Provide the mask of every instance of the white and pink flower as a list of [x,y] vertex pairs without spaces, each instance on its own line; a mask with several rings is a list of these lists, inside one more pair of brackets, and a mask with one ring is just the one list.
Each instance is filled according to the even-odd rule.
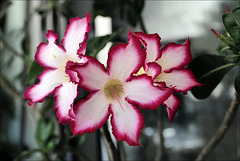
[[71,129],[74,135],[93,132],[104,125],[111,114],[111,122],[113,134],[117,140],[124,140],[130,145],[141,145],[138,141],[140,133],[144,123],[143,116],[137,106],[144,109],[155,109],[169,97],[172,91],[166,88],[161,90],[158,86],[154,86],[151,77],[146,75],[134,76],[144,64],[144,62],[146,55],[145,50],[141,47],[141,43],[138,38],[129,32],[129,36],[128,43],[124,44],[118,44],[110,49],[108,55],[107,68],[96,59],[88,56],[88,62],[82,65],[75,63],[69,62],[68,67],[77,73],[80,79],[79,84],[80,87],[90,92],[86,99],[79,100],[74,107],[74,110],[76,118],[70,121]]
[[146,57],[144,67],[139,71],[137,75],[146,73],[152,77],[155,85],[161,88],[168,88],[172,90],[172,94],[167,100],[163,102],[163,105],[166,105],[170,122],[171,123],[180,104],[180,100],[174,95],[174,92],[182,92],[185,94],[193,87],[197,86],[201,86],[201,84],[197,82],[191,70],[186,67],[190,62],[192,60],[190,48],[190,42],[188,38],[183,45],[174,43],[170,43],[165,46],[160,50],[161,45],[160,41],[161,39],[158,34],[147,34],[139,32],[134,33],[137,35],[142,43],[146,49]]
[[[50,29],[46,35],[48,42],[46,43],[42,43],[38,46],[37,51],[35,55],[35,59],[38,64],[45,68],[41,75],[38,77],[39,81],[37,84],[27,88],[27,89],[24,93],[24,98],[29,100],[28,104],[33,106],[37,102],[42,102],[47,95],[54,93],[55,106],[54,109],[56,113],[60,123],[64,124],[68,123],[71,118],[69,114],[69,110],[73,114],[71,111],[72,110],[73,102],[77,95],[78,84],[77,86],[78,79],[72,81],[73,77],[72,71],[66,71],[66,65],[68,61],[77,62],[82,64],[86,62],[86,59],[83,59],[81,55],[85,54],[86,46],[87,34],[91,29],[90,23],[92,17],[87,13],[85,18],[80,18],[78,17],[70,19],[70,23],[66,29],[64,38],[61,42],[62,45],[57,44],[56,41],[58,39],[58,35],[51,30]],[[72,77],[69,76],[70,73]]]

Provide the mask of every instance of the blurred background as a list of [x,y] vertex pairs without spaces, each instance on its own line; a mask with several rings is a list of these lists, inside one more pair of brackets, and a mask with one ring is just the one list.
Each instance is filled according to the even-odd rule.
[[[127,42],[128,29],[133,32],[142,31],[149,33],[158,33],[161,38],[162,47],[169,42],[183,43],[190,37],[192,57],[194,58],[202,54],[216,54],[216,48],[221,44],[211,32],[210,27],[221,33],[226,32],[221,19],[226,10],[226,5],[233,10],[237,5],[238,1],[184,1],[178,0],[174,1],[128,0],[77,0],[55,0],[51,1],[47,0],[40,1],[2,0],[1,5],[0,56],[1,77],[0,92],[0,100],[1,104],[0,113],[0,161],[12,160],[22,154],[23,160],[65,160],[69,161],[86,160],[107,160],[107,154],[98,130],[94,133],[71,137],[72,135],[69,129],[69,125],[59,125],[53,110],[54,104],[50,95],[43,103],[36,104],[33,108],[28,106],[23,97],[23,93],[27,86],[37,82],[37,80],[28,80],[29,70],[38,46],[42,42],[46,42],[46,30],[52,30],[58,34],[60,41],[64,36],[65,29],[71,17],[86,17],[86,12],[92,14],[91,31],[88,38],[89,43],[96,37],[103,36],[115,33],[114,37],[107,36],[107,42],[99,50],[98,58],[102,63],[106,62],[107,53],[112,44],[119,42]],[[208,98],[201,100],[196,99],[189,91],[187,95],[179,95],[181,105],[171,125],[168,120],[166,109],[164,111],[164,128],[163,132],[165,149],[164,160],[193,160],[214,134],[221,122],[229,106],[234,95],[233,78],[238,70],[234,68],[226,74],[222,81]],[[132,147],[124,142],[119,142],[117,145],[124,160],[154,160],[159,147],[159,131],[157,127],[157,116],[156,111],[142,110],[145,122],[139,142],[145,147]],[[207,160],[240,160],[240,110],[224,138],[214,150]],[[94,50],[89,48],[87,54],[91,55]],[[81,97],[86,94],[83,90]]]

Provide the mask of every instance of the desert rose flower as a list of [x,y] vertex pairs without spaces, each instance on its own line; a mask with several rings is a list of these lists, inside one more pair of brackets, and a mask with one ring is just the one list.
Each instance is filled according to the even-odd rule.
[[163,102],[163,105],[166,105],[170,122],[171,123],[180,104],[180,100],[174,95],[174,92],[182,92],[185,94],[193,87],[202,85],[197,82],[191,70],[186,67],[190,62],[192,60],[190,48],[190,42],[188,38],[183,45],[174,43],[170,43],[165,46],[160,50],[161,45],[160,41],[161,39],[158,34],[147,34],[139,32],[134,33],[138,36],[143,45],[146,49],[146,57],[144,65],[140,70],[137,75],[141,74],[146,73],[152,77],[155,85],[161,88],[168,88],[172,90],[172,94],[167,100]]
[[83,65],[78,65],[80,64],[70,62],[70,69],[77,72],[80,80],[78,85],[82,88],[90,92],[86,99],[83,99],[76,103],[74,110],[76,118],[70,121],[70,127],[74,135],[88,133],[95,131],[104,125],[111,115],[111,122],[113,134],[117,140],[124,140],[130,145],[141,145],[138,141],[144,122],[143,116],[137,106],[138,106],[144,109],[155,109],[169,97],[172,92],[168,89],[161,89],[158,87],[153,85],[151,77],[146,75],[136,76],[132,76],[143,66],[146,54],[141,45],[141,43],[136,36],[129,32],[129,36],[128,43],[124,44],[120,43],[110,49],[109,53],[108,53],[107,68],[93,57],[88,57],[88,62]]
[[[81,63],[85,63],[86,59],[81,58],[81,54],[85,54],[86,46],[87,34],[91,29],[89,22],[91,21],[91,17],[88,13],[83,19],[78,17],[70,19],[70,23],[66,29],[64,38],[61,42],[62,45],[57,44],[56,41],[58,39],[58,35],[51,30],[50,29],[46,35],[48,42],[46,43],[42,43],[38,46],[37,51],[35,55],[35,59],[37,63],[44,67],[44,70],[40,76],[38,77],[39,81],[37,84],[27,88],[27,89],[24,93],[24,98],[28,100],[28,104],[33,106],[37,102],[42,102],[47,95],[54,93],[55,106],[54,109],[56,113],[60,123],[64,124],[68,123],[71,118],[69,115],[69,110],[73,115],[72,110],[73,102],[76,97],[78,93],[77,90],[78,86],[77,84],[78,80],[71,71],[66,71],[66,65],[68,61],[76,62]],[[70,73],[72,77],[69,76]]]

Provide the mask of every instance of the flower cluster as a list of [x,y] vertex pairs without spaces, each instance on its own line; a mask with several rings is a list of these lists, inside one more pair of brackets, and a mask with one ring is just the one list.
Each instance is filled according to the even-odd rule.
[[[160,37],[156,34],[145,34],[140,32],[134,33],[128,32],[128,42],[125,44],[120,43],[110,49],[106,68],[96,59],[90,56],[85,56],[87,34],[91,29],[90,24],[91,18],[89,14],[84,18],[77,18],[71,19],[69,24],[66,29],[64,38],[61,42],[62,46],[56,43],[58,36],[52,31],[48,31],[47,36],[48,44],[42,43],[38,46],[35,61],[45,68],[42,74],[38,77],[39,81],[37,84],[27,88],[24,94],[24,98],[29,100],[29,105],[33,105],[37,102],[42,102],[47,95],[54,93],[55,108],[54,107],[59,123],[65,124],[69,123],[73,135],[94,132],[105,124],[111,115],[112,132],[117,140],[124,140],[130,145],[141,145],[138,141],[144,122],[143,116],[138,108],[153,110],[158,108],[162,104],[167,106],[170,122],[171,122],[179,106],[180,102],[174,94],[174,92],[181,92],[185,93],[193,87],[201,85],[195,79],[191,71],[185,67],[191,61],[190,44],[189,39],[182,45],[171,43],[160,50]],[[87,98],[78,101],[74,105],[74,101],[78,94],[78,87],[90,92]]]

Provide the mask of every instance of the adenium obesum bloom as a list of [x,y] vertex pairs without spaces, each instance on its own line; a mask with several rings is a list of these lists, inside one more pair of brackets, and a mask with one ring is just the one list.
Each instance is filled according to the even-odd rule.
[[161,45],[160,41],[161,39],[158,34],[147,34],[140,32],[136,32],[136,34],[139,38],[146,50],[146,57],[144,67],[139,71],[137,75],[141,74],[146,73],[152,77],[155,85],[161,88],[168,88],[172,90],[172,94],[167,100],[163,102],[163,105],[166,105],[170,122],[171,123],[180,104],[180,100],[174,95],[174,92],[182,92],[185,94],[193,87],[202,85],[197,82],[191,70],[186,67],[190,62],[192,60],[190,48],[190,42],[188,38],[183,45],[174,43],[170,43],[166,45],[160,50]]
[[93,132],[103,126],[111,114],[111,122],[113,134],[117,140],[124,140],[130,145],[141,145],[138,141],[140,133],[144,123],[143,116],[137,106],[144,109],[155,109],[169,97],[172,92],[168,89],[161,89],[158,87],[153,85],[151,77],[146,75],[136,76],[132,76],[143,66],[146,54],[138,38],[129,32],[129,36],[128,43],[124,44],[120,43],[110,49],[109,53],[108,53],[107,68],[96,59],[88,56],[88,62],[82,65],[75,63],[69,62],[68,67],[77,73],[80,80],[78,85],[82,88],[90,92],[86,99],[83,99],[79,101],[74,105],[75,119],[70,121],[70,128],[74,135]]
[[[47,95],[54,93],[55,106],[54,109],[55,110],[60,123],[64,124],[68,123],[71,118],[69,114],[72,108],[74,99],[75,99],[78,93],[77,91],[78,85],[77,86],[78,79],[73,79],[75,78],[71,71],[66,71],[66,65],[68,61],[76,62],[80,63],[84,63],[87,61],[81,57],[81,54],[85,54],[86,46],[87,34],[92,29],[89,23],[91,20],[91,16],[86,13],[86,17],[81,19],[77,17],[70,19],[70,23],[66,29],[64,38],[61,42],[62,45],[57,44],[56,41],[58,39],[58,35],[51,30],[50,29],[46,35],[48,42],[46,43],[42,43],[38,46],[37,51],[35,55],[35,59],[38,64],[45,68],[41,75],[38,77],[39,81],[37,84],[27,88],[27,89],[24,93],[24,98],[30,101],[28,104],[33,106],[37,102],[42,102]],[[73,77],[69,76],[70,72]]]

